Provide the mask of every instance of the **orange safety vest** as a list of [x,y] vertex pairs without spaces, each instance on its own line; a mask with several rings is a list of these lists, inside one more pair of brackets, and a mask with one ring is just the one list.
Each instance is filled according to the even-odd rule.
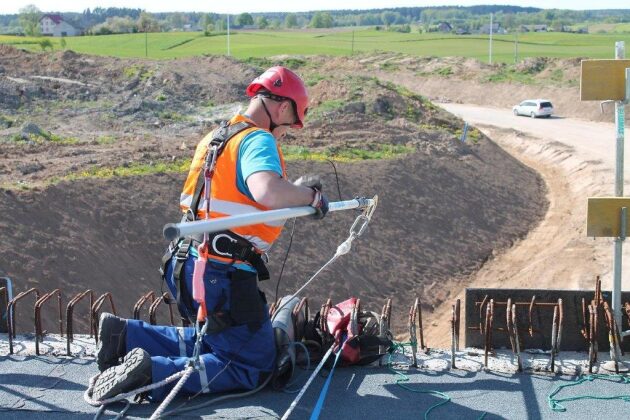
[[[217,160],[211,184],[210,217],[215,218],[269,210],[271,209],[258,203],[239,191],[237,184],[237,162],[241,141],[249,134],[258,130],[269,131],[254,126],[246,129],[237,134],[228,141]],[[246,239],[253,244],[258,252],[263,253],[270,249],[271,245],[280,235],[285,221],[279,221],[234,228],[230,230]],[[204,137],[197,147],[183,191],[180,197],[180,208],[185,215],[191,205],[197,183],[208,152],[208,145],[212,138],[212,132]],[[206,205],[203,190],[197,214],[197,220],[205,219],[205,211]],[[243,121],[254,123],[243,115],[237,115],[230,120],[230,125]],[[277,146],[282,169],[283,178],[287,178],[284,159],[281,149]],[[221,260],[232,261],[228,258],[212,257]]]

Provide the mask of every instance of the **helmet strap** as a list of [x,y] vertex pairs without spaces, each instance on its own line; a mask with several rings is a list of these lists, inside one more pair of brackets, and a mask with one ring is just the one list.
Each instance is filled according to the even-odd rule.
[[264,99],[263,101],[263,96],[259,96],[259,98],[263,106],[264,110],[268,117],[270,122],[269,131],[272,132],[278,127],[283,126],[290,126],[292,125],[287,123],[279,124],[275,123],[267,107],[266,106]]

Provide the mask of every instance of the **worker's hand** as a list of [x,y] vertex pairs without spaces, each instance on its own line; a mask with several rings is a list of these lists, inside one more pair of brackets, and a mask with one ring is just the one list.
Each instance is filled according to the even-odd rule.
[[318,189],[311,187],[314,191],[314,197],[313,201],[310,205],[317,211],[313,216],[314,219],[319,220],[323,219],[326,215],[329,209],[329,202],[325,195]]
[[319,175],[308,174],[310,175],[304,175],[297,179],[294,183],[294,185],[308,187],[316,189],[320,191],[322,190],[322,183]]

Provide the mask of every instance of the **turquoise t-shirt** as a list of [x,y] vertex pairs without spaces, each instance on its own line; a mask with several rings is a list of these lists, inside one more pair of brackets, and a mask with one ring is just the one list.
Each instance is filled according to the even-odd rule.
[[[256,172],[267,171],[275,172],[281,177],[283,174],[280,158],[277,150],[276,141],[272,134],[264,130],[257,130],[252,132],[243,138],[239,146],[239,151],[237,159],[237,187],[239,191],[253,200],[254,199],[246,183],[247,178]],[[255,272],[254,268],[247,264],[241,263],[235,263],[233,266],[240,269]]]
[[240,144],[237,162],[237,186],[240,192],[246,195],[253,200],[253,198],[246,183],[247,178],[256,172],[267,171],[275,172],[282,177],[282,168],[279,155],[277,150],[276,141],[272,134],[264,130],[256,130],[244,137]]

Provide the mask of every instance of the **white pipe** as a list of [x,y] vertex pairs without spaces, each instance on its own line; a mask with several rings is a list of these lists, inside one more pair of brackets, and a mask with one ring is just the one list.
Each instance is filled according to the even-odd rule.
[[[203,220],[179,223],[171,223],[164,226],[163,234],[166,239],[171,240],[181,237],[200,234],[217,232],[237,227],[270,222],[311,215],[317,211],[314,208],[309,206],[288,208],[217,218],[209,220]],[[359,198],[349,200],[329,203],[329,212],[369,207],[375,205],[376,199]]]

